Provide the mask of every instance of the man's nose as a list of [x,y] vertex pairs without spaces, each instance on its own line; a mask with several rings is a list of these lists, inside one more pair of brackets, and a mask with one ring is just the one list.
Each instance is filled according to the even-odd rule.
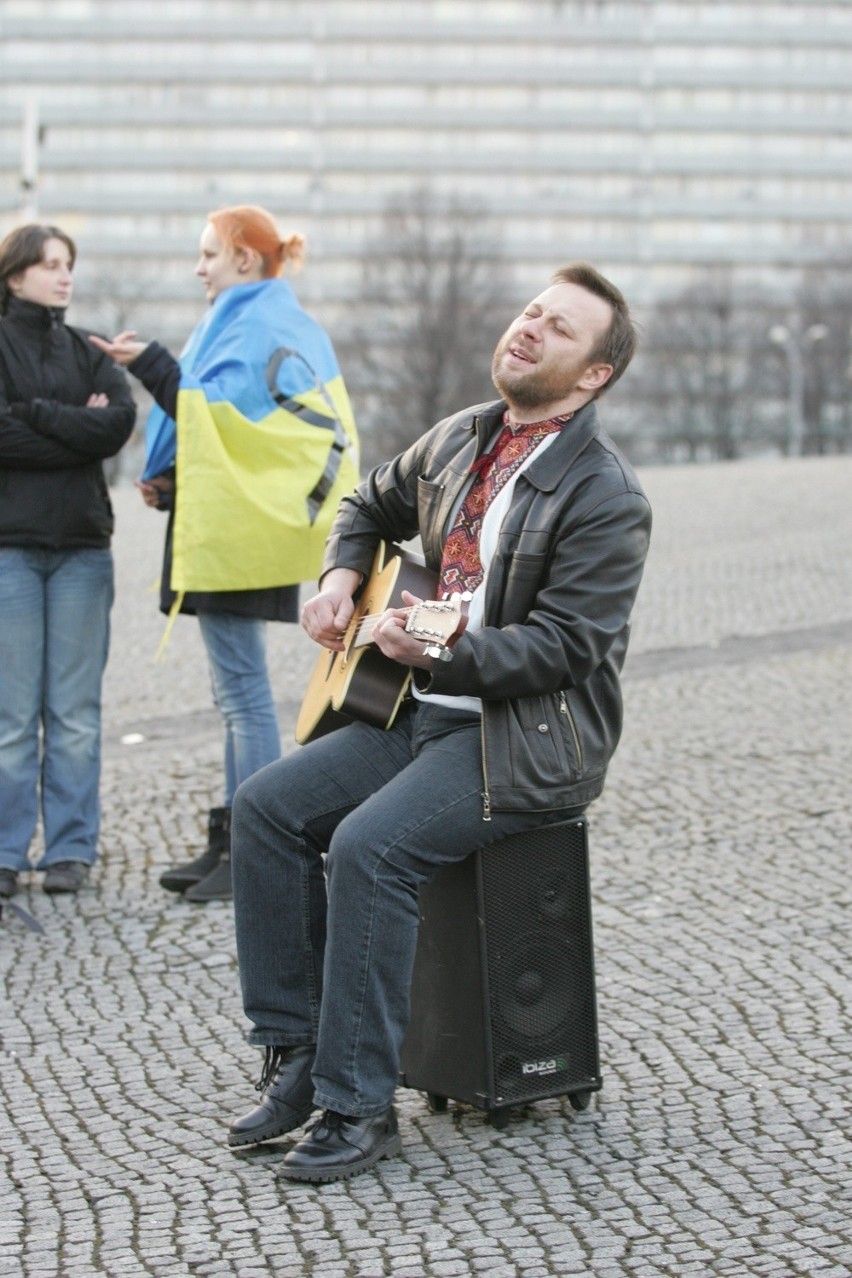
[[542,323],[540,318],[536,317],[524,317],[520,327],[519,332],[530,340],[539,340],[541,333]]

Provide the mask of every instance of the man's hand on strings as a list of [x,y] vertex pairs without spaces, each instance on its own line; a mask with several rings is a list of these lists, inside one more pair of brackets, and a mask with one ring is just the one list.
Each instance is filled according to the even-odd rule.
[[361,574],[352,569],[331,569],[322,579],[320,591],[305,602],[301,614],[301,624],[306,633],[317,643],[333,651],[344,651],[346,632],[354,612],[353,596],[362,580]]

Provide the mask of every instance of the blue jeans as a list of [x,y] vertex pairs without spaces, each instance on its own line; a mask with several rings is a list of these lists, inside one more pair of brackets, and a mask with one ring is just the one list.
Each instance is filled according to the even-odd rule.
[[238,785],[264,766],[280,757],[281,751],[279,726],[266,663],[264,621],[227,612],[199,611],[198,618],[207,654],[214,701],[222,716],[225,727],[225,782],[224,805],[230,808]]
[[408,1024],[410,988],[419,921],[418,889],[443,866],[461,860],[488,841],[577,815],[581,809],[493,813],[491,823],[482,821],[482,778],[479,715],[406,703],[388,732],[357,723],[322,738],[262,770],[238,790],[232,820],[234,896],[238,955],[245,1013],[254,1026],[247,1039],[258,1045],[318,1044],[313,1075],[316,1105],[354,1116],[373,1116],[389,1108],[397,1082],[400,1048]]
[[109,549],[90,548],[62,551],[2,547],[0,551],[0,866],[18,871],[29,869],[28,852],[41,808],[45,849],[37,870],[57,862],[71,860],[92,864],[96,857],[100,815],[99,796],[101,745],[101,683],[109,646],[109,616],[114,594],[112,558]]

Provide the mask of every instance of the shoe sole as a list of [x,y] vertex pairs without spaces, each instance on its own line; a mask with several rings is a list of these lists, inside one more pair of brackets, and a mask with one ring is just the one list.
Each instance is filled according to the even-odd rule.
[[317,1183],[329,1183],[348,1179],[369,1169],[384,1158],[399,1155],[402,1150],[402,1139],[398,1134],[391,1138],[382,1146],[367,1156],[350,1164],[333,1168],[313,1168],[309,1166],[292,1165],[288,1166],[285,1160],[278,1170],[280,1176],[290,1180]]
[[248,1145],[259,1144],[285,1134],[303,1125],[318,1108],[314,1104],[294,1116],[289,1120],[272,1128],[265,1128],[253,1133],[228,1133],[228,1145],[233,1148]]

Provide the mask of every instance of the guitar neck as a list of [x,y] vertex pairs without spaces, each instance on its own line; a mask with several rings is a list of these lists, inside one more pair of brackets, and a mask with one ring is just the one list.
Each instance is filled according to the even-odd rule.
[[[460,601],[446,601],[442,603],[434,602],[422,602],[408,607],[402,610],[408,618],[406,630],[427,642],[439,641],[445,644],[456,630],[461,617],[462,605]],[[357,619],[349,645],[351,650],[362,648],[373,642],[374,629],[382,614],[367,614]],[[428,625],[424,625],[420,618],[425,618]]]
[[368,614],[357,619],[353,636],[349,647],[354,650],[367,646],[373,642],[373,632],[382,614]]

